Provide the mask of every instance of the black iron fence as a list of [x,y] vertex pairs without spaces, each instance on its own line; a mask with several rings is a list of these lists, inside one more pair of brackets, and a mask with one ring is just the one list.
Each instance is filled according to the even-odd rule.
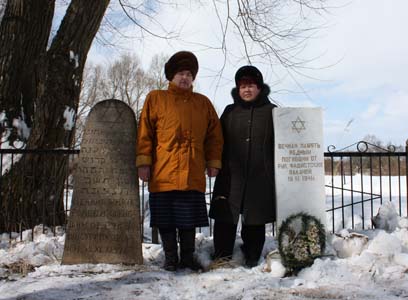
[[[67,220],[73,188],[72,179],[75,157],[79,154],[79,150],[56,149],[52,150],[24,149],[0,149],[0,227],[8,233],[15,232],[22,234],[22,229],[33,227],[39,224],[43,224],[49,227],[53,230],[59,225],[66,226]],[[50,195],[57,195],[57,189],[63,192],[59,194],[64,198],[57,199]],[[62,184],[64,188],[58,188]],[[65,162],[62,167],[61,161]],[[31,193],[35,190],[35,194]]]
[[[408,195],[408,174],[407,151],[397,151],[392,147],[385,149],[366,142],[358,142],[346,148],[337,151],[331,146],[325,154],[326,204],[328,221],[327,226],[333,232],[342,228],[365,229],[373,227],[372,219],[384,201],[392,201],[399,215],[408,217],[408,207],[407,203]],[[42,156],[46,156],[48,161],[63,156],[68,156],[68,166],[64,182],[63,211],[54,211],[55,215],[63,213],[68,218],[73,189],[72,178],[72,173],[75,167],[75,157],[79,154],[79,150],[32,150],[0,149],[0,192],[4,183],[4,178],[13,172],[13,165],[28,154]],[[150,229],[148,225],[149,214],[148,209],[148,192],[145,184],[141,183],[140,190],[141,226],[146,239],[151,236],[153,242],[157,242],[157,233],[153,228],[153,232],[145,235]],[[22,219],[10,219],[10,215],[5,215],[3,208],[6,202],[3,193],[0,193],[0,220],[9,222],[7,231],[20,232],[23,224],[35,224]],[[20,169],[18,177],[35,176],[38,165],[32,164]],[[52,222],[53,218],[42,216],[36,222],[54,229],[56,224]],[[208,206],[211,196],[213,180],[208,179],[206,197]],[[212,223],[210,219],[210,227],[201,229],[206,234],[212,234]],[[25,189],[24,180],[20,180],[20,188]],[[36,207],[36,211],[45,211],[43,207]],[[49,183],[58,182],[49,177]],[[41,206],[46,202],[42,201]],[[18,216],[22,214],[14,214]]]
[[331,146],[325,154],[326,192],[326,204],[329,222],[328,224],[333,232],[343,228],[364,229],[373,227],[372,219],[377,213],[380,206],[386,201],[392,202],[398,214],[402,216],[408,216],[407,195],[408,178],[407,169],[407,144],[404,151],[397,151],[393,145],[385,148],[362,141],[337,151]]

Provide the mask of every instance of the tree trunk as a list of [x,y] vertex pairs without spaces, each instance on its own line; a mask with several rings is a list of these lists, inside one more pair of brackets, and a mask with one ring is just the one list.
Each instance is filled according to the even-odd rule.
[[39,66],[39,79],[36,86],[40,92],[36,100],[37,111],[34,118],[34,122],[27,148],[35,147],[45,149],[52,149],[62,147],[70,147],[73,140],[73,128],[65,127],[66,121],[63,114],[67,109],[77,113],[82,75],[88,52],[110,0],[87,1],[73,0],[70,5],[58,31],[44,60]]
[[8,172],[0,180],[1,196],[0,199],[1,208],[0,215],[0,232],[18,232],[25,229],[32,228],[36,225],[43,224],[51,226],[62,225],[65,223],[65,213],[63,200],[64,186],[64,181],[67,177],[68,171],[68,156],[63,154],[52,154],[49,152],[23,154]]
[[0,112],[5,112],[6,116],[6,121],[0,123],[0,138],[5,134],[10,134],[8,138],[8,143],[12,144],[18,139],[23,139],[27,138],[15,125],[13,128],[13,120],[23,121],[31,128],[34,110],[34,99],[36,95],[36,86],[34,72],[39,57],[45,53],[53,18],[54,10],[54,1],[46,0],[8,0],[6,8],[0,26]]
[[[74,136],[73,120],[67,120],[63,112],[70,112],[73,116],[77,111],[83,70],[89,49],[107,8],[109,0],[88,1],[78,0],[72,0],[56,35],[48,51],[43,55],[39,55],[35,61],[35,71],[31,74],[34,85],[35,95],[33,105],[35,109],[31,132],[26,145],[26,149],[48,149],[69,148],[72,144]],[[64,182],[67,176],[68,156],[55,157],[48,155],[29,154],[22,157],[2,179],[1,186],[2,192],[0,200],[5,222],[0,224],[0,232],[13,230],[18,226],[20,230],[31,227],[39,222],[49,225],[63,225],[65,221],[65,216],[63,212],[63,200]],[[35,22],[29,25],[35,27]],[[11,54],[16,49],[10,49]],[[50,3],[54,1],[44,1]]]

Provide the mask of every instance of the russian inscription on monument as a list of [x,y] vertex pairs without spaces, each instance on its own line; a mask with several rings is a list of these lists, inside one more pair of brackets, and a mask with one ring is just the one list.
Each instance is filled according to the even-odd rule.
[[325,198],[324,165],[323,137],[322,110],[319,108],[275,108],[273,111],[275,138],[275,176],[277,200],[277,217],[278,225],[291,214],[302,212],[308,213],[320,219],[321,223],[326,225]]
[[138,185],[135,163],[136,123],[135,116],[131,108],[122,101],[114,100],[106,100],[96,104],[89,114],[83,136],[77,169],[74,175],[74,190],[62,263],[67,264],[92,263],[106,263],[143,264],[141,242]]

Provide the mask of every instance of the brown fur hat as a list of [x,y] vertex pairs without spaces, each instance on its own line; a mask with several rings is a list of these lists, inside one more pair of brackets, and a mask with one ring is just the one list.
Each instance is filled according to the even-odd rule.
[[165,65],[165,75],[167,80],[171,81],[176,73],[180,71],[189,70],[192,74],[194,80],[199,69],[198,62],[196,56],[192,52],[186,51],[180,51],[171,56],[167,63]]

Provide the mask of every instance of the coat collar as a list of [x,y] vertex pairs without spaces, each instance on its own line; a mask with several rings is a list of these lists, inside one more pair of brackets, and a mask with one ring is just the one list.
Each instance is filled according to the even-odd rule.
[[188,89],[184,89],[180,88],[175,84],[171,82],[169,82],[168,89],[169,92],[178,95],[183,96],[187,96],[191,95],[193,91],[193,87],[192,86]]
[[243,100],[239,95],[239,92],[237,87],[233,88],[231,92],[232,97],[234,101],[234,104],[237,104],[245,108],[258,107],[268,103],[271,103],[269,99],[268,100],[268,96],[270,93],[270,89],[268,85],[264,83],[259,94],[255,100],[248,102]]

